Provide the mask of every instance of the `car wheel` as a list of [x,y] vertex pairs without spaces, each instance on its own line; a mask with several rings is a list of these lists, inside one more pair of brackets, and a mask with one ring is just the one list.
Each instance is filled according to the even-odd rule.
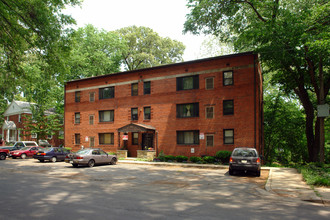
[[5,160],[7,155],[5,153],[1,153],[0,156],[0,160]]
[[55,163],[57,160],[57,158],[56,157],[52,157],[51,161]]
[[77,168],[78,166],[78,164],[72,164],[73,167]]
[[45,161],[40,159],[40,160],[38,161],[43,162]]
[[229,175],[234,175],[234,171],[231,169],[229,169]]
[[116,165],[116,161],[117,163],[116,159],[112,158],[110,162],[110,165]]
[[27,155],[26,154],[22,154],[21,157],[22,159],[26,159]]
[[256,172],[256,176],[259,177],[260,177],[261,171],[259,170],[257,171]]
[[95,165],[95,161],[94,160],[90,160],[88,163],[89,168],[90,167],[93,167]]

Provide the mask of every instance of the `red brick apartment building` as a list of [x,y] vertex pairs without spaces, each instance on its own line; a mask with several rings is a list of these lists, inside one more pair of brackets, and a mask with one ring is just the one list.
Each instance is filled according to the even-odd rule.
[[262,154],[263,148],[263,116],[261,67],[258,61],[258,55],[251,52],[243,53],[205,59],[167,65],[88,78],[67,82],[65,89],[65,147],[71,147],[75,150],[81,147],[99,147],[105,150],[114,152],[120,149],[127,149],[129,156],[133,157],[137,156],[137,150],[154,149],[158,155],[162,150],[166,155],[182,155],[191,156],[212,155],[221,150],[232,150],[236,147],[256,147]]

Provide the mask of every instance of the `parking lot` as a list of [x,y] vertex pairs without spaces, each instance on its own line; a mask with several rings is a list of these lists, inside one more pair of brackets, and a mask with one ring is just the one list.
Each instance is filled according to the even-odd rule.
[[91,168],[85,167],[73,168],[70,164],[61,162],[54,163],[50,162],[42,163],[34,159],[20,160],[22,159],[1,161],[0,168],[1,173],[0,180],[1,188],[0,219],[37,219],[41,218],[52,219],[86,219],[90,218],[99,219],[103,218],[114,219],[247,219],[259,219],[264,218],[271,219],[286,218],[291,219],[295,218],[306,219],[312,216],[318,216],[320,220],[325,217],[315,206],[302,203],[294,203],[266,193],[263,189],[266,180],[265,173],[260,178],[242,175],[229,177],[227,169],[204,169],[173,167],[159,167],[139,165],[123,164],[98,166]]

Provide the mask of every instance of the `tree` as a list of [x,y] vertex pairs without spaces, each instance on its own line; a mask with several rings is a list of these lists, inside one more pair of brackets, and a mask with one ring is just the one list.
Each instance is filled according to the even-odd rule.
[[234,52],[234,49],[232,44],[226,43],[221,42],[216,36],[209,36],[202,42],[200,50],[200,56],[203,57],[212,57],[230,54]]
[[132,70],[151,67],[164,64],[168,64],[183,61],[182,56],[186,47],[180,42],[166,37],[165,38],[161,37],[155,32],[151,28],[143,27],[132,26],[130,27],[122,28],[117,31],[120,35],[127,43],[128,49],[121,52],[124,60],[125,69]]
[[67,74],[66,80],[70,80],[82,78],[102,75],[121,71],[120,70],[120,66],[122,62],[122,56],[121,52],[126,50],[126,45],[124,41],[120,39],[118,34],[114,32],[107,32],[103,30],[99,30],[91,25],[87,25],[83,28],[79,28],[72,36],[72,49],[69,57],[67,61],[67,66],[70,72],[71,73]]
[[329,29],[330,25],[330,2],[323,0],[266,0],[262,1],[252,0],[189,0],[188,6],[191,10],[185,23],[185,32],[190,31],[196,34],[202,32],[217,35],[225,42],[234,42],[236,51],[254,50],[261,55],[262,62],[274,73],[272,82],[279,85],[282,91],[289,95],[298,97],[304,109],[307,144],[310,161],[322,160],[323,155],[319,158],[320,149],[323,150],[324,140],[321,135],[324,128],[323,124],[324,118],[316,118],[316,104],[329,103],[330,76],[329,71],[330,33]]
[[43,74],[55,75],[61,73],[65,69],[63,61],[65,58],[65,52],[67,52],[69,47],[68,36],[71,32],[70,28],[65,27],[76,22],[69,16],[62,14],[61,11],[67,4],[72,6],[80,4],[80,0],[17,0],[13,1],[5,0],[1,0],[0,3],[0,93],[6,101],[11,101],[21,82],[25,80],[25,73],[22,67],[22,63],[26,57],[26,54],[33,54],[43,60],[47,64],[47,68],[43,70]]

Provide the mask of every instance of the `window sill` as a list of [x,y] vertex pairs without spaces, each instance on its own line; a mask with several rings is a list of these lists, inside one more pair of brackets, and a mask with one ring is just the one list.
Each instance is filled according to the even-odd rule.
[[113,124],[114,122],[115,121],[111,121],[107,122],[98,122],[98,124]]

